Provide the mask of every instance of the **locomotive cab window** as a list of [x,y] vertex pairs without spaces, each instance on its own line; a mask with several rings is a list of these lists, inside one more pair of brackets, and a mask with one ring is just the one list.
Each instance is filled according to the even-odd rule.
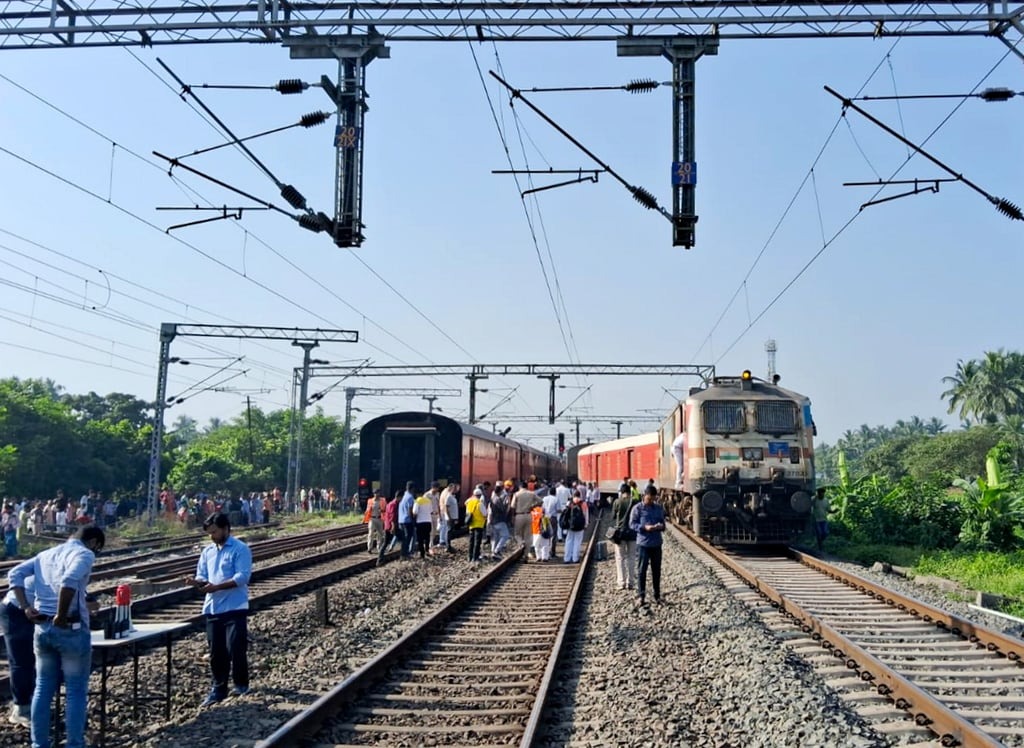
[[797,433],[799,427],[798,408],[794,402],[773,400],[756,402],[756,430],[760,433],[776,435]]
[[740,401],[708,401],[703,404],[702,411],[705,431],[710,434],[731,434],[742,433],[746,431],[746,420],[744,403]]

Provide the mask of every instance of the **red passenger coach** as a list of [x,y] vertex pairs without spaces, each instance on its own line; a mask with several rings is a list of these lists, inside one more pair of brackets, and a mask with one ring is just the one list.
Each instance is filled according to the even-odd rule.
[[588,446],[580,450],[577,456],[579,479],[586,482],[594,482],[602,494],[612,495],[616,494],[624,476],[633,479],[641,486],[650,478],[656,478],[658,474],[659,445],[658,432],[653,432]]

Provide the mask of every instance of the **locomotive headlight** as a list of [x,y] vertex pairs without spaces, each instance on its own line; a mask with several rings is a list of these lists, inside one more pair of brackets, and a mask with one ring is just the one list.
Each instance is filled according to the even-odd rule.
[[799,464],[801,455],[800,453],[801,451],[799,446],[791,446],[789,449],[789,456],[791,464]]
[[716,491],[707,491],[701,498],[701,509],[708,514],[714,514],[720,511],[724,504],[724,499],[722,495]]
[[744,447],[742,450],[742,459],[745,461],[763,461],[763,448],[759,447],[754,448],[748,447]]
[[809,512],[811,508],[811,498],[810,494],[804,491],[797,491],[792,496],[790,500],[791,507],[795,512],[803,514]]

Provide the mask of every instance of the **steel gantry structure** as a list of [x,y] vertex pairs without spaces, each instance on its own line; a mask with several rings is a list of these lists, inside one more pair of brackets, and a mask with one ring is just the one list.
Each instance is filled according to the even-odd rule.
[[148,474],[147,507],[149,522],[153,521],[156,516],[161,470],[164,415],[167,405],[167,377],[169,364],[178,361],[169,355],[171,343],[179,337],[258,339],[263,340],[286,340],[304,350],[304,369],[308,371],[311,365],[310,352],[322,342],[358,342],[359,336],[358,331],[335,329],[288,328],[263,326],[161,323],[159,338],[160,343],[156,395]]
[[632,186],[631,191],[641,204],[666,216],[673,225],[673,245],[691,248],[695,244],[697,170],[695,132],[695,63],[701,56],[717,54],[721,40],[770,38],[929,37],[983,36],[998,39],[1024,60],[1017,46],[1024,34],[1024,5],[1002,1],[976,2],[941,0],[926,3],[888,0],[597,0],[375,0],[354,2],[277,0],[182,2],[167,0],[96,0],[84,7],[72,0],[0,0],[0,49],[232,43],[283,44],[293,58],[337,61],[337,83],[323,75],[321,85],[336,107],[334,216],[312,210],[298,194],[281,193],[300,213],[293,218],[313,232],[327,231],[339,247],[357,247],[363,243],[362,188],[366,67],[372,60],[391,56],[386,42],[425,41],[615,41],[619,56],[660,56],[672,64],[673,136],[671,166],[672,212],[662,209],[652,193]]
[[379,365],[323,366],[310,368],[310,376],[327,376],[339,378],[415,376],[461,376],[469,381],[469,424],[477,423],[476,407],[477,382],[493,376],[529,376],[548,380],[550,384],[548,422],[553,424],[555,420],[555,399],[556,381],[564,375],[589,376],[607,375],[620,376],[693,376],[709,383],[715,374],[715,366],[708,364],[563,364],[464,364],[460,365]]

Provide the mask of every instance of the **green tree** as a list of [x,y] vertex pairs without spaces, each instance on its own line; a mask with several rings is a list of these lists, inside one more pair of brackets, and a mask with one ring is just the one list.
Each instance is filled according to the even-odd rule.
[[97,421],[101,420],[116,423],[125,421],[138,430],[152,421],[152,404],[131,395],[115,392],[102,397],[93,391],[85,395],[63,395],[62,400],[69,405],[74,413],[83,420]]
[[908,474],[906,458],[909,451],[916,444],[929,438],[922,434],[914,434],[894,437],[875,447],[865,454],[859,464],[859,468],[866,473],[884,476],[890,480],[897,481]]
[[943,434],[914,442],[907,448],[904,458],[907,473],[916,480],[937,482],[947,486],[957,477],[980,475],[984,473],[986,456],[1000,438],[998,427],[992,426],[977,426],[970,429]]
[[972,417],[979,422],[992,423],[1000,421],[1011,415],[1024,415],[1024,355],[1017,352],[1007,352],[1000,350],[984,352],[982,360],[958,361],[955,375],[942,378],[949,387],[940,397],[949,401],[949,413],[956,411],[961,420]]

